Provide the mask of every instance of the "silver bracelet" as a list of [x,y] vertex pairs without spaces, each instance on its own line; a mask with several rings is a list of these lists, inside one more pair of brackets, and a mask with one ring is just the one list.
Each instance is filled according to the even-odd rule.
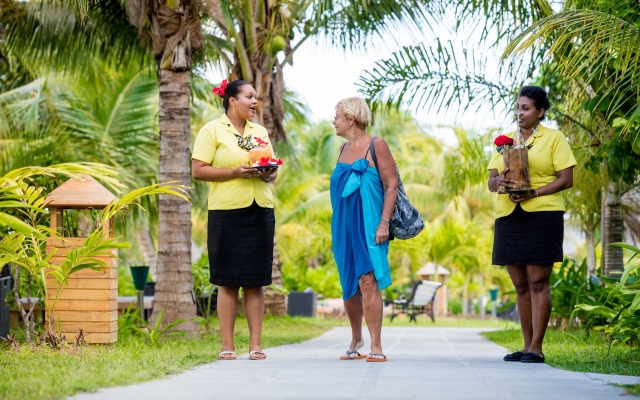
[[383,222],[390,223],[390,220],[380,217],[382,218],[379,219]]

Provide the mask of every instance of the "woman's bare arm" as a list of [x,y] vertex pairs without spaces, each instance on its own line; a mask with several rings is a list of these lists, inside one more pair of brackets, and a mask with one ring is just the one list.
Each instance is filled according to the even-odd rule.
[[379,138],[373,141],[376,153],[378,171],[383,185],[384,194],[384,198],[381,217],[376,233],[376,243],[381,244],[389,239],[389,222],[393,214],[398,194],[398,176],[395,161],[386,142],[383,139]]

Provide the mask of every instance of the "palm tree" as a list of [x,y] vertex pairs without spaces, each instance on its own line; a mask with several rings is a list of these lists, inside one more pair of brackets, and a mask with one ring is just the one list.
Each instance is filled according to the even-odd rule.
[[[411,0],[400,2],[387,0],[379,1],[368,0],[346,1],[342,0],[330,1],[311,0],[262,2],[231,0],[215,0],[204,5],[216,28],[232,46],[232,52],[228,59],[233,79],[243,79],[253,83],[259,98],[258,122],[266,126],[273,140],[287,140],[283,124],[284,112],[282,101],[284,86],[283,68],[287,64],[291,64],[297,49],[310,39],[324,36],[333,44],[348,49],[355,49],[366,45],[372,35],[382,37],[401,31],[407,31],[409,26],[419,27],[428,20],[423,5],[429,1]],[[279,57],[280,51],[284,51],[284,57]]]
[[[201,0],[186,0],[179,2],[166,2],[153,0],[127,1],[127,11],[130,22],[151,39],[156,66],[158,71],[160,148],[159,169],[159,182],[178,182],[186,187],[190,184],[190,118],[192,57],[203,45],[200,22]],[[158,305],[152,316],[152,322],[163,312],[163,327],[179,319],[189,319],[195,316],[195,304],[193,300],[193,279],[191,263],[191,203],[178,198],[161,195],[159,205],[159,222],[157,271],[154,302]],[[196,321],[190,320],[180,325],[178,329],[195,333],[199,332]]]
[[[71,81],[80,86],[93,88],[83,96],[69,96],[68,91],[50,101],[56,107],[50,107],[38,97],[34,109],[44,110],[57,117],[52,120],[48,118],[34,131],[43,137],[43,143],[32,143],[33,152],[38,148],[42,154],[60,156],[59,152],[47,152],[37,144],[56,143],[50,133],[63,131],[70,137],[67,143],[78,144],[81,151],[75,154],[70,152],[65,156],[87,157],[87,151],[113,164],[129,159],[118,166],[125,176],[137,180],[155,181],[157,167],[156,138],[154,118],[156,112],[147,95],[157,93],[152,64],[133,27],[126,22],[124,9],[119,1],[103,1],[90,9],[92,18],[83,22],[66,8],[47,2],[33,2],[15,5],[15,13],[2,15],[9,20],[9,28],[2,50],[9,64],[22,68],[25,81],[63,71],[66,84]],[[163,323],[195,316],[195,307],[191,296],[190,241],[190,204],[182,199],[177,201],[161,195],[160,209],[175,208],[178,216],[168,212],[162,220],[164,235],[160,235],[161,265],[166,273],[159,277],[158,307],[165,307]],[[161,113],[162,130],[169,131],[169,135],[160,136],[162,158],[176,159],[167,147],[176,147],[174,142],[166,142],[167,136],[183,133],[182,162],[177,163],[165,162],[159,178],[162,182],[177,181],[189,186],[189,106],[175,110],[170,89],[165,97],[168,112]],[[118,74],[135,69],[139,70],[139,75],[120,88],[120,94],[111,98],[96,96],[88,109],[81,100],[92,95],[117,92]],[[177,114],[183,122],[180,129],[167,128],[165,124]],[[197,324],[190,322],[182,327],[187,330],[197,331]],[[166,88],[174,77],[169,73],[161,87]],[[28,140],[34,136],[26,129],[22,129]],[[178,169],[183,179],[177,179],[174,169]],[[168,242],[180,244],[175,250]],[[42,164],[52,163],[47,159],[43,159]],[[166,255],[167,251],[179,256]],[[129,101],[138,102],[135,107]],[[112,110],[110,116],[105,110]],[[60,143],[61,137],[54,137]],[[50,77],[46,82],[54,82]]]

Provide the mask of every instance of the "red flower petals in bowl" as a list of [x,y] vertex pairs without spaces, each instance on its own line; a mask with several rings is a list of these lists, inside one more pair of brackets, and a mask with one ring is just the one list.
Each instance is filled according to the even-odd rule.
[[257,167],[271,166],[275,167],[279,165],[282,165],[283,161],[280,159],[276,159],[264,157],[262,157],[259,161],[255,162],[252,166]]

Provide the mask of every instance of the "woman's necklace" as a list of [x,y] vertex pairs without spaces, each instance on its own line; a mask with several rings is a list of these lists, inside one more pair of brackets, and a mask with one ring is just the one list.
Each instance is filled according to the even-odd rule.
[[245,138],[238,134],[234,133],[237,139],[237,145],[242,149],[248,152],[249,151],[258,146],[251,142],[252,140],[252,135],[250,134]]
[[[539,124],[535,124],[537,126],[533,127],[532,132],[529,136],[525,138],[520,128],[518,128],[523,139],[522,143],[527,149],[531,149],[533,145],[533,141],[535,140],[536,135],[538,132],[538,128]],[[532,136],[533,138],[531,141],[527,146],[526,143]]]

